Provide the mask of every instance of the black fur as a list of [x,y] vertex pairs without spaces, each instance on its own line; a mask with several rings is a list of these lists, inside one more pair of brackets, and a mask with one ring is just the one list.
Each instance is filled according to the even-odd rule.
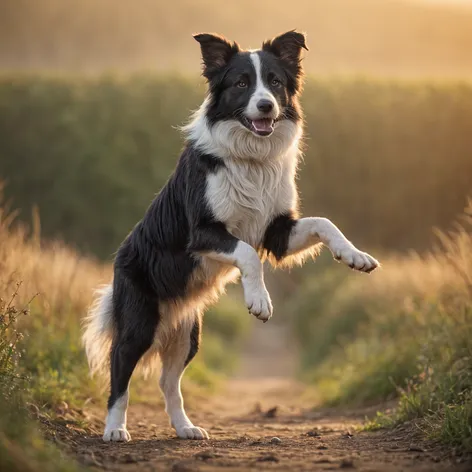
[[308,50],[304,34],[294,31],[289,31],[269,41],[264,42],[262,47],[263,51],[270,53],[277,58],[285,71],[289,80],[289,89],[292,94],[300,91],[303,77],[303,70],[301,64],[301,55],[302,49]]
[[190,349],[187,357],[185,362],[185,366],[187,366],[195,356],[199,349],[201,337],[201,320],[199,316],[195,321],[192,329],[190,335]]
[[219,73],[221,69],[231,58],[235,54],[241,49],[236,42],[231,43],[225,38],[219,35],[204,33],[200,34],[194,35],[194,39],[200,43],[203,63],[203,75],[210,81],[213,77],[213,76]]
[[267,253],[273,255],[278,262],[286,256],[291,232],[297,221],[292,214],[283,214],[276,217],[269,225],[266,230],[263,243],[263,246]]

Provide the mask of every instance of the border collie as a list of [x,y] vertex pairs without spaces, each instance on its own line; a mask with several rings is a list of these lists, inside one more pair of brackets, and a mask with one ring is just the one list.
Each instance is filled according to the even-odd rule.
[[299,100],[303,77],[301,62],[302,49],[307,49],[304,34],[291,31],[264,42],[260,50],[245,51],[236,43],[215,34],[198,34],[193,37],[200,44],[203,63],[203,75],[208,83],[207,97],[188,125],[183,128],[186,138],[185,147],[172,176],[151,204],[143,218],[122,243],[115,258],[113,283],[99,291],[87,317],[84,342],[92,373],[98,371],[110,372],[111,389],[103,441],[127,441],[131,439],[126,426],[130,376],[140,361],[147,366],[157,354],[163,363],[160,384],[165,400],[165,408],[178,437],[189,439],[209,439],[208,432],[192,423],[185,413],[180,386],[183,371],[198,352],[203,310],[222,293],[226,284],[240,275],[248,312],[266,323],[272,315],[272,303],[263,279],[263,262],[267,257],[273,265],[290,265],[317,254],[321,245],[327,246],[336,259],[359,271],[370,272],[380,265],[373,257],[357,249],[330,220],[318,217],[298,218],[298,200],[295,178],[300,155],[303,121]]

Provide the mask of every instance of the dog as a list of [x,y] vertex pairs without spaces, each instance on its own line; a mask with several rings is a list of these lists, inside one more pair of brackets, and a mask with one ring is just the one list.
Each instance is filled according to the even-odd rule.
[[336,259],[359,271],[370,272],[380,265],[377,260],[356,248],[330,220],[319,217],[299,218],[297,189],[295,181],[303,129],[303,114],[298,100],[303,85],[302,50],[307,48],[305,35],[296,31],[289,31],[263,43],[261,49],[248,51],[218,34],[198,34],[193,37],[200,45],[203,64],[203,75],[208,85],[207,96],[188,124],[183,127],[186,143],[173,174],[115,254],[113,282],[99,291],[86,319],[84,345],[92,373],[99,371],[109,372],[111,389],[103,441],[127,441],[131,439],[126,424],[130,378],[138,363],[149,366],[157,354],[161,358],[162,370],[159,384],[164,396],[166,411],[179,438],[203,440],[210,438],[204,429],[193,424],[186,414],[180,387],[182,374],[199,350],[203,308],[217,299],[227,283],[233,281],[240,275],[248,312],[267,323],[273,311],[271,299],[264,283],[263,262],[266,258],[275,266],[290,266],[318,253],[321,245],[327,246]]

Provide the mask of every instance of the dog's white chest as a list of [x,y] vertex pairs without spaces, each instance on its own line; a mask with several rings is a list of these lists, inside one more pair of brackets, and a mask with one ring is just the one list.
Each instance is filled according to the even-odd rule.
[[283,212],[293,208],[296,197],[293,174],[282,162],[264,165],[247,162],[231,162],[217,172],[208,176],[206,194],[207,202],[215,218],[224,223],[232,235],[256,248],[261,247],[266,229],[274,217]]

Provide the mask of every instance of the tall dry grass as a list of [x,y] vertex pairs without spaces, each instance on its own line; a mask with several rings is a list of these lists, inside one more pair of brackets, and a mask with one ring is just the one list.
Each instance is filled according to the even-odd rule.
[[60,402],[82,400],[95,393],[94,386],[88,378],[86,365],[79,344],[79,319],[89,303],[92,287],[110,275],[109,268],[83,258],[60,244],[42,245],[36,232],[33,236],[22,226],[11,227],[15,216],[0,207],[0,469],[15,472],[46,470],[72,472],[79,469],[63,457],[52,445],[45,442],[27,413],[26,404],[33,403],[37,412],[46,413],[45,406],[54,406]]
[[78,319],[85,313],[90,302],[94,287],[111,279],[111,267],[81,255],[59,242],[48,243],[40,241],[38,233],[32,232],[22,225],[15,223],[13,228],[14,214],[10,214],[4,209],[0,207],[0,292],[4,297],[15,292],[15,286],[20,283],[20,287],[15,298],[15,304],[21,306],[30,304],[32,312],[29,320],[25,320],[24,326],[34,322],[34,315],[40,312],[43,323],[53,322],[65,327]]
[[82,256],[58,242],[52,243],[43,243],[39,236],[39,221],[35,230],[30,231],[24,226],[14,222],[14,214],[0,207],[0,297],[21,310],[28,309],[28,315],[18,317],[18,328],[22,334],[22,341],[19,346],[23,353],[20,364],[21,371],[30,378],[30,393],[34,402],[41,406],[45,404],[54,405],[60,402],[77,399],[77,394],[83,399],[95,392],[93,384],[88,378],[87,368],[80,344],[80,320],[87,310],[94,288],[110,279],[111,273],[110,267]]

